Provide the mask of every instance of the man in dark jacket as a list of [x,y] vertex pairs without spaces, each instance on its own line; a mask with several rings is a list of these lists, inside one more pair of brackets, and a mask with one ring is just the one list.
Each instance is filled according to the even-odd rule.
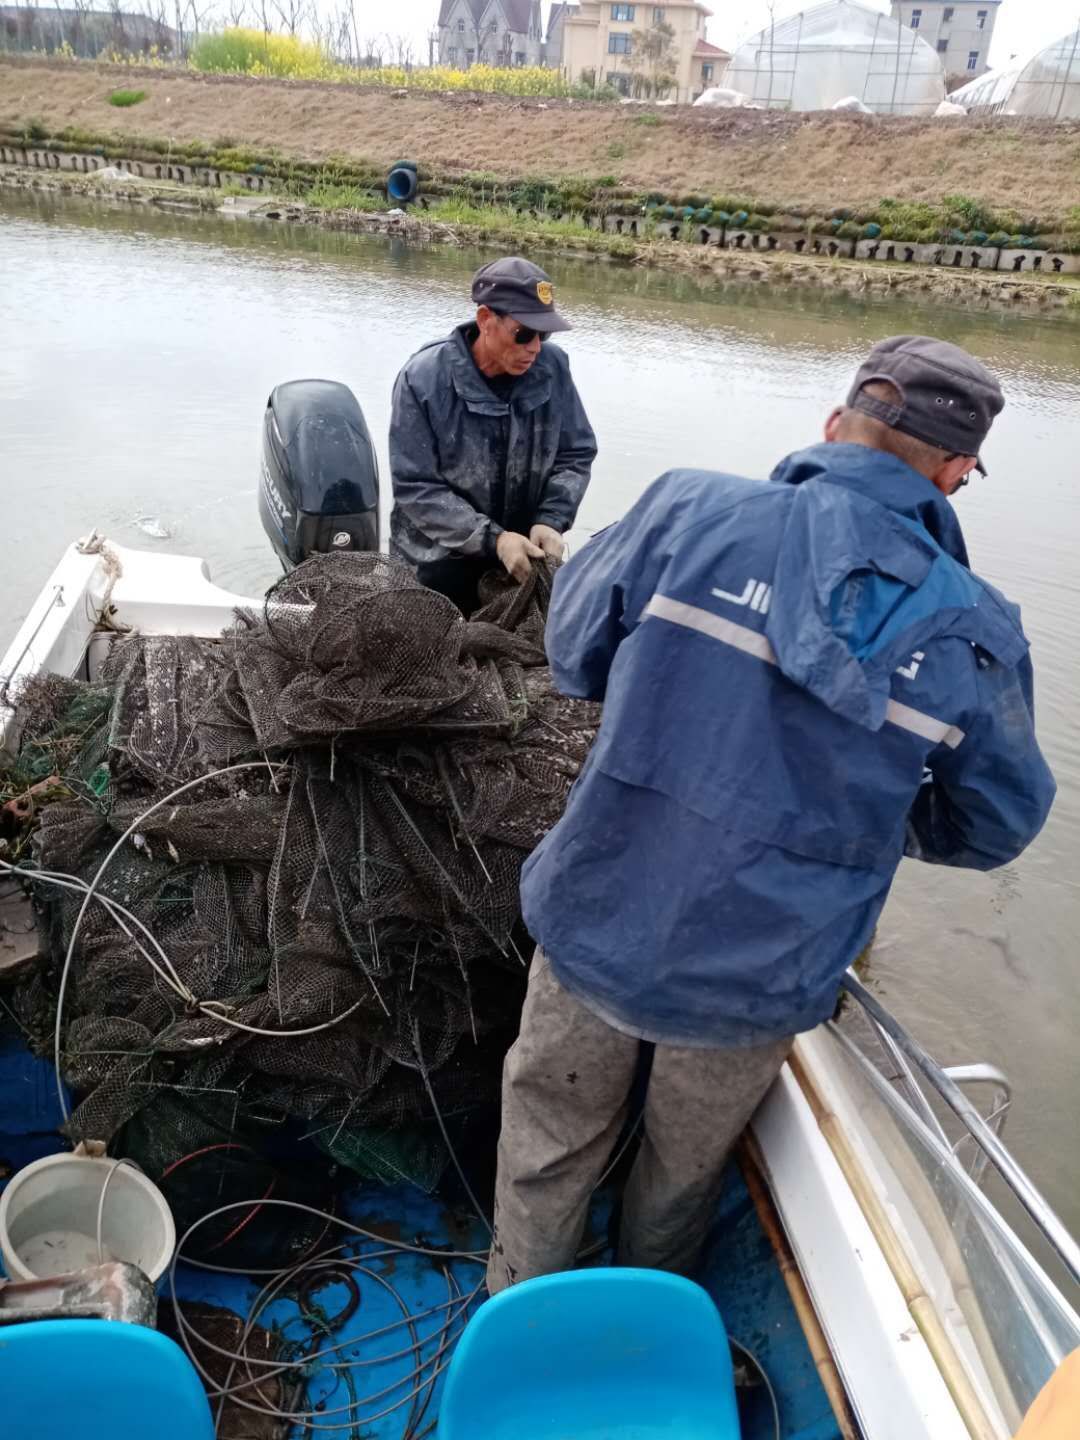
[[597,443],[571,377],[566,352],[545,342],[552,333],[571,328],[555,308],[553,287],[546,273],[526,259],[511,257],[482,266],[471,283],[477,318],[418,351],[400,373],[394,387],[389,446],[394,502],[391,520],[391,552],[415,567],[421,582],[447,595],[467,611],[475,607],[479,575],[499,562],[519,582],[528,576],[532,559],[563,554],[562,535],[571,527],[590,478]]
[[831,1015],[843,973],[871,937],[901,857],[986,870],[1012,861],[1041,830],[1055,787],[1034,736],[1031,661],[1017,608],[972,572],[950,496],[966,481],[1003,399],[995,378],[961,349],[926,337],[895,337],[873,349],[820,444],[781,461],[768,484],[708,472],[676,471],[655,482],[622,522],[594,537],[556,577],[546,639],[553,672],[564,693],[605,702],[601,730],[562,819],[525,863],[523,913],[537,943],[519,1039],[506,1060],[490,1288],[572,1265],[590,1197],[624,1121],[641,1042],[655,1043],[642,1146],[623,1197],[620,1261],[686,1272],[696,1264],[729,1148],[780,1069],[793,1037]]

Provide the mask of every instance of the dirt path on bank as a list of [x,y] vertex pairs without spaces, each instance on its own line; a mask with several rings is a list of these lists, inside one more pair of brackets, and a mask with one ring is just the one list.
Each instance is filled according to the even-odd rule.
[[[385,88],[199,75],[174,71],[0,57],[0,125],[7,129],[35,119],[54,131],[70,125],[92,133],[247,145],[314,161],[342,155],[384,166],[406,157],[442,175],[484,170],[500,177],[612,176],[621,185],[670,193],[746,196],[780,205],[823,206],[868,204],[884,198],[932,201],[960,193],[1032,216],[1060,214],[1064,206],[1080,203],[1080,124],[1012,120],[926,120],[834,114],[791,115],[779,112],[711,112],[686,108],[642,111],[641,107],[390,91]],[[118,86],[145,88],[148,99],[132,109],[113,108],[106,97]]]

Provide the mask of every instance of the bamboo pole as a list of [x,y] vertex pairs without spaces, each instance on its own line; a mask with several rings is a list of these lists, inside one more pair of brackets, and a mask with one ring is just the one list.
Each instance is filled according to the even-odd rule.
[[932,1301],[928,1296],[877,1194],[869,1182],[853,1151],[838,1117],[828,1109],[797,1055],[792,1053],[789,1064],[850,1187],[855,1196],[900,1289],[908,1309],[934,1359],[972,1440],[1001,1440],[1000,1432],[992,1423]]
[[842,1440],[860,1440],[860,1432],[850,1409],[844,1387],[808,1291],[762,1176],[763,1168],[759,1146],[749,1129],[738,1145],[738,1162],[761,1226],[771,1246],[829,1402]]

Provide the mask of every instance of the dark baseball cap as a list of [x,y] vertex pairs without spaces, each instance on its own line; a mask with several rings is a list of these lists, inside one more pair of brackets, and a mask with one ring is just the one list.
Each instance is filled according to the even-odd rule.
[[[873,348],[857,372],[847,400],[848,407],[874,417],[885,424],[950,453],[977,457],[979,470],[985,474],[979,453],[993,422],[1004,406],[1004,395],[995,377],[979,362],[957,345],[930,337],[901,335],[886,339]],[[873,380],[886,381],[900,393],[900,403],[894,405],[866,393],[864,387]]]
[[522,325],[540,332],[553,333],[571,329],[569,322],[556,311],[554,304],[554,288],[549,277],[540,267],[521,257],[507,257],[489,263],[477,271],[472,280],[472,299],[478,305],[484,305],[509,316]]

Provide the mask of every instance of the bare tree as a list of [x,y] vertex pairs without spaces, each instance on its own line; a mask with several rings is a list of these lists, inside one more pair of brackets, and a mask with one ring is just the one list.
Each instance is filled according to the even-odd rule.
[[663,97],[676,82],[674,47],[674,31],[671,25],[661,21],[644,30],[633,30],[632,35],[632,52],[627,64],[634,73],[632,88],[636,97]]
[[109,6],[110,26],[109,44],[110,48],[121,53],[127,53],[129,49],[129,40],[124,22],[125,18],[119,0],[110,0]]
[[64,16],[64,9],[61,4],[61,0],[53,0],[57,14],[57,24],[59,39],[59,44],[62,48],[68,38],[65,31]]
[[384,46],[384,37],[378,36],[373,36],[364,40],[359,49],[359,64],[365,68],[382,68],[385,51]]
[[283,26],[289,35],[294,39],[303,22],[306,6],[305,0],[274,0],[274,8],[281,20]]
[[171,40],[169,34],[169,28],[166,17],[166,6],[167,0],[149,0],[145,7],[145,12],[151,23],[150,44],[157,47],[158,51],[166,51],[171,50]]
[[67,40],[77,55],[96,57],[101,49],[99,29],[93,24],[91,13],[91,0],[71,0],[71,4],[68,8],[69,18]]
[[245,23],[247,12],[246,0],[229,0],[227,13],[230,27],[235,28],[242,28]]
[[37,4],[26,3],[16,17],[16,37],[15,42],[17,50],[28,50],[43,47],[41,16]]
[[190,34],[193,40],[197,43],[201,33],[212,26],[213,20],[213,5],[212,0],[187,0],[187,12],[190,17]]
[[339,59],[344,57],[340,19],[340,11],[323,11],[313,5],[308,15],[308,26],[311,34],[317,45],[328,53]]
[[410,72],[415,62],[413,39],[399,35],[392,38],[388,36],[389,50],[395,65]]
[[354,58],[354,62],[358,67],[361,63],[361,49],[355,0],[348,0],[348,17],[351,28],[351,40],[350,49]]

